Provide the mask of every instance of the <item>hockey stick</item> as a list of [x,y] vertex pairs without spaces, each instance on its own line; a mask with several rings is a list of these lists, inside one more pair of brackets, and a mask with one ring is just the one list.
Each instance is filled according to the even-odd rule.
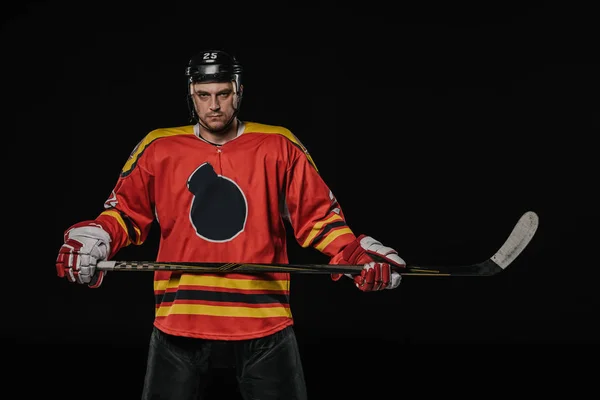
[[[169,262],[139,261],[100,261],[97,266],[100,270],[111,271],[169,271],[203,273],[253,273],[276,272],[327,274],[335,273],[356,274],[363,270],[363,265],[298,264],[235,263]],[[408,265],[404,268],[396,270],[402,275],[429,276],[492,276],[504,270],[514,261],[530,242],[536,232],[539,221],[538,215],[531,210],[522,215],[504,243],[493,256],[486,260],[475,264],[452,266],[422,266]]]

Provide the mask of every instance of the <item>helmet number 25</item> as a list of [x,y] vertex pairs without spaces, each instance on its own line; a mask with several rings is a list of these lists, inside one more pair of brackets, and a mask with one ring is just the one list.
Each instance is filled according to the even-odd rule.
[[215,52],[206,52],[208,53],[204,53],[202,58],[203,60],[216,59],[217,57],[217,53]]

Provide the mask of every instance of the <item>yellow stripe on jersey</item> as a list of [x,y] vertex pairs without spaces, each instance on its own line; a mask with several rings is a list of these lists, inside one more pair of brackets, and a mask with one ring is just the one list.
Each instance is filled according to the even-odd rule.
[[281,126],[269,125],[253,122],[245,122],[245,127],[244,134],[248,133],[257,132],[271,134],[279,134],[285,137],[297,146],[303,151],[311,165],[318,171],[317,167],[311,156],[306,148],[300,141],[290,130],[286,128]]
[[253,307],[231,306],[223,306],[196,304],[176,304],[159,308],[156,312],[156,317],[164,317],[175,314],[219,316],[228,317],[250,317],[257,318],[280,317],[291,317],[291,312],[290,308],[278,306],[279,307]]
[[245,290],[262,290],[285,291],[289,290],[290,280],[269,280],[247,279],[236,279],[219,276],[213,276],[197,274],[172,275],[170,280],[158,280],[154,282],[154,291],[163,291],[176,288],[183,285],[188,286],[202,286],[218,288]]
[[154,291],[157,291],[164,292],[167,288],[169,284],[169,280],[154,280]]
[[340,215],[333,212],[330,217],[329,217],[324,220],[315,223],[306,239],[302,244],[302,247],[309,247],[310,243],[323,229],[326,225],[335,221],[343,221]]
[[[112,210],[107,210],[100,213],[100,215],[106,215],[114,218],[124,231],[126,232],[127,240],[126,246],[131,245],[131,236],[127,226],[121,215],[118,211]],[[140,229],[134,226],[133,228],[135,231],[135,237],[138,238],[136,245],[140,245],[142,243],[140,237],[141,239],[141,233]]]
[[315,247],[317,250],[322,251],[332,242],[337,238],[342,235],[349,234],[353,234],[353,233],[350,228],[346,227],[347,228],[344,228],[333,231],[326,236],[324,240],[323,240],[316,246]]
[[127,161],[122,169],[121,174],[123,176],[128,175],[135,166],[140,156],[145,150],[154,140],[165,137],[181,135],[194,135],[193,125],[188,125],[172,128],[163,128],[154,130],[147,134],[135,147],[132,151]]

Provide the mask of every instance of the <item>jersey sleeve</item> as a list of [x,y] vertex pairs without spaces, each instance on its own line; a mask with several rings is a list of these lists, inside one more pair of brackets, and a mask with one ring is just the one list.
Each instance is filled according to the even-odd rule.
[[151,171],[152,148],[151,141],[147,137],[136,146],[122,169],[110,196],[104,203],[104,211],[96,218],[96,222],[100,223],[112,238],[110,258],[120,249],[131,244],[140,245],[146,240],[155,217],[154,212],[154,177]]
[[348,244],[357,238],[347,224],[343,211],[336,198],[320,174],[313,160],[304,146],[298,142],[296,144],[301,151],[296,151],[287,174],[287,182],[285,190],[286,217],[293,227],[295,238],[302,247],[312,247],[324,254],[331,257],[339,252]]

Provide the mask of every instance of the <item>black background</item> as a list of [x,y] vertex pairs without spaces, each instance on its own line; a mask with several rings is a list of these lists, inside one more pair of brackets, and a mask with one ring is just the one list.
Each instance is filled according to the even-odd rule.
[[[183,70],[190,56],[205,48],[221,48],[236,54],[245,67],[242,119],[288,127],[302,140],[343,207],[353,231],[370,235],[395,248],[411,264],[465,264],[491,257],[525,211],[534,210],[540,217],[540,228],[530,245],[505,273],[493,278],[406,278],[397,290],[363,295],[347,281],[332,283],[327,276],[293,276],[292,303],[311,399],[349,396],[434,396],[488,397],[492,395],[562,393],[577,397],[591,386],[598,348],[598,194],[598,65],[593,62],[593,21],[590,10],[546,5],[466,7],[433,5],[384,7],[372,3],[369,9],[278,7],[255,9],[170,3],[157,10],[146,4],[91,3],[85,7],[66,3],[27,2],[4,10],[2,22],[2,70],[5,170],[5,254],[10,256],[3,275],[4,309],[1,331],[9,383],[25,398],[34,394],[66,398],[139,398],[153,313],[152,275],[111,273],[98,291],[57,279],[53,265],[65,229],[75,222],[97,216],[132,148],[151,129],[188,124]],[[143,247],[122,249],[119,259],[142,260],[154,257],[158,235],[155,230]],[[327,262],[323,255],[300,247],[289,236],[292,262]],[[231,379],[224,373],[211,390],[221,396],[237,396]]]

